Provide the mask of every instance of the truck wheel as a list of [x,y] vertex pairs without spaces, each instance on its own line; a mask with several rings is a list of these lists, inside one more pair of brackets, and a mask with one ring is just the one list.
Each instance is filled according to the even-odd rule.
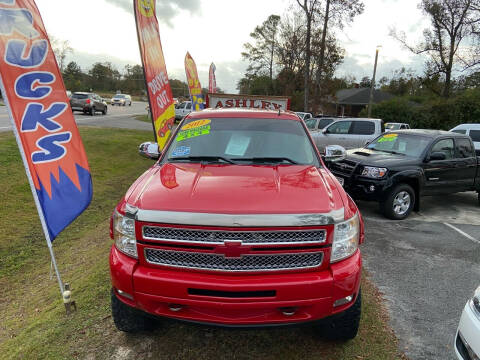
[[411,186],[406,184],[399,184],[394,188],[384,201],[380,203],[380,207],[384,215],[388,218],[395,220],[402,220],[408,217],[414,207],[415,203],[415,192]]
[[339,315],[332,320],[321,329],[322,336],[327,339],[332,340],[349,340],[355,338],[357,334],[359,326],[361,315],[361,291],[360,291],[354,304],[343,313]]
[[154,329],[155,321],[143,314],[139,311],[132,308],[126,305],[118,299],[114,292],[112,288],[111,295],[111,307],[113,320],[118,330],[125,332],[133,333],[138,332],[145,331],[149,331]]
[[90,110],[90,115],[93,116],[94,116],[96,111],[94,107],[93,106]]
[[103,115],[106,115],[108,110],[107,106],[105,106],[104,110],[102,112]]

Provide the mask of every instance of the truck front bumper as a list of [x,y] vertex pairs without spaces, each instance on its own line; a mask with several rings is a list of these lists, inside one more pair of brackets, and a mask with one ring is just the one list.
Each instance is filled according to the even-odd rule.
[[[123,303],[152,315],[196,322],[230,326],[256,326],[293,324],[318,320],[343,312],[355,302],[360,286],[362,261],[359,250],[352,256],[321,271],[267,274],[243,275],[219,273],[217,274],[178,270],[161,267],[148,267],[125,255],[112,246],[110,257],[110,263],[112,282],[116,295]],[[352,295],[351,300],[342,305],[334,306],[335,301],[340,301]]]

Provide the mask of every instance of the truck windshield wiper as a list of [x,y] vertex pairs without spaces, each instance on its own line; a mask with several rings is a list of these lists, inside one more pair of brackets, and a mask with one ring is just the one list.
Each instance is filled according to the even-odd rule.
[[177,161],[188,161],[197,162],[197,161],[201,162],[205,161],[210,162],[223,162],[231,164],[236,164],[235,162],[229,159],[219,156],[187,156],[183,157],[172,157],[168,158],[168,161],[172,162]]
[[292,164],[298,164],[297,162],[287,157],[254,157],[250,158],[236,158],[233,160],[238,161],[250,161],[256,163],[265,163],[288,162]]

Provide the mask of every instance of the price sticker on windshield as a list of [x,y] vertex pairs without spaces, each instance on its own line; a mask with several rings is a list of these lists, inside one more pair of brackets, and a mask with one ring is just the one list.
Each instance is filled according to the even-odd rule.
[[398,136],[397,134],[387,134],[378,140],[378,143],[385,142],[391,142],[395,141]]

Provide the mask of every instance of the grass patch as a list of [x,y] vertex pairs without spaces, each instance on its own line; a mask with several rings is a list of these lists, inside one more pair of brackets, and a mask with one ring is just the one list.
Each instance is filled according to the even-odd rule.
[[307,327],[253,330],[229,330],[165,321],[155,333],[128,335],[118,332],[112,323],[109,304],[110,286],[108,255],[111,244],[108,234],[109,217],[114,206],[134,180],[153,163],[137,155],[137,147],[151,132],[129,130],[80,128],[88,155],[94,183],[94,198],[89,208],[55,240],[54,247],[60,271],[65,282],[71,283],[79,311],[66,318],[55,277],[50,278],[49,255],[16,144],[12,134],[0,134],[0,175],[2,190],[0,194],[0,226],[3,235],[0,239],[0,286],[3,295],[0,306],[0,359],[103,359],[108,358],[131,359],[149,358],[156,359],[188,358],[197,359],[226,358],[301,359],[397,359],[402,357],[397,351],[396,339],[387,325],[387,320],[380,296],[367,277],[363,277],[363,314],[359,335],[352,341],[341,343],[323,341],[313,329]]
[[135,119],[143,122],[152,123],[151,119],[149,115],[138,115],[134,117],[136,118]]

